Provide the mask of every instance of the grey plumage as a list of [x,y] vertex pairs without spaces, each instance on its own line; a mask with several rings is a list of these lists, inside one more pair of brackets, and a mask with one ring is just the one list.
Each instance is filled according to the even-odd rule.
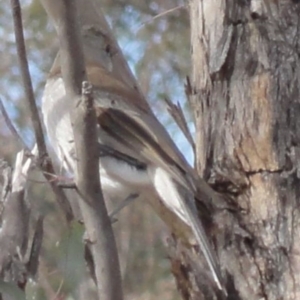
[[[197,177],[163,127],[153,115],[141,102],[138,95],[127,87],[124,83],[114,78],[108,71],[98,64],[87,61],[87,70],[88,78],[94,87],[94,98],[98,124],[99,143],[104,145],[116,151],[116,155],[102,154],[100,161],[100,174],[102,188],[105,196],[120,201],[132,194],[138,194],[145,198],[159,198],[170,213],[170,220],[165,220],[172,229],[177,230],[176,224],[182,222],[189,226],[206,259],[215,281],[219,289],[223,289],[221,274],[217,259],[210,245],[203,227],[198,217],[194,201],[198,188],[209,197],[214,197],[214,193],[205,182]],[[55,62],[46,85],[42,102],[42,111],[50,142],[63,165],[69,172],[73,173],[75,168],[73,136],[70,119],[70,107],[74,106],[73,100],[66,97],[62,78],[60,72],[59,60]],[[98,155],[101,156],[101,148]]]

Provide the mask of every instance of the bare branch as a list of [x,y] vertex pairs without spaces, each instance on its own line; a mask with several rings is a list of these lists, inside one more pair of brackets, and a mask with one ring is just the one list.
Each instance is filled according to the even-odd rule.
[[124,208],[134,201],[139,195],[137,194],[131,194],[127,197],[122,201],[121,201],[120,205],[117,206],[113,211],[109,213],[109,217],[111,218],[112,222],[115,222],[117,220],[113,218]]
[[[4,206],[2,216],[2,225],[0,233],[0,246],[1,250],[0,255],[0,278],[4,281],[14,283],[20,287],[25,287],[27,279],[27,275],[26,264],[24,260],[28,245],[30,205],[25,196],[27,182],[26,178],[31,164],[31,159],[28,159],[23,165],[24,154],[24,150],[17,154],[14,172],[12,173],[11,187],[6,199],[1,199]],[[6,298],[5,295],[2,297]]]
[[71,114],[77,159],[77,167],[76,182],[79,193],[83,200],[79,202],[87,232],[87,237],[86,241],[91,251],[93,258],[95,275],[97,280],[98,296],[104,300],[119,300],[123,299],[120,270],[116,245],[111,225],[104,202],[100,186],[99,169],[99,160],[97,140],[96,117],[93,104],[92,88],[86,81],[85,66],[80,34],[79,26],[76,18],[77,14],[75,1],[65,0],[58,1],[48,1],[48,7],[58,4],[60,8],[56,11],[59,22],[57,28],[60,43],[62,72],[68,98],[71,99],[70,108],[74,110]]
[[64,212],[66,216],[67,221],[71,221],[73,219],[73,215],[71,207],[65,194],[52,180],[53,177],[47,174],[55,174],[54,168],[50,159],[47,152],[46,146],[41,123],[38,112],[33,91],[32,83],[29,71],[25,43],[24,38],[22,21],[22,17],[19,0],[11,0],[11,6],[13,15],[16,43],[20,66],[24,88],[30,112],[38,148],[39,158],[41,158],[41,167],[43,174],[50,184],[52,188],[57,200]]
[[[32,242],[28,242],[29,238],[30,209],[31,211],[30,203],[26,198],[26,192],[28,173],[33,160],[32,156],[23,163],[25,156],[25,151],[23,150],[17,154],[16,159],[15,167],[13,172],[11,178],[6,178],[6,183],[12,182],[7,188],[8,193],[2,193],[3,197],[1,200],[4,207],[1,214],[2,220],[2,226],[0,232],[0,246],[1,250],[0,257],[0,278],[12,286],[0,287],[1,294],[0,299],[20,299],[21,294],[18,288],[25,289],[28,278],[34,276],[38,267],[40,251],[43,237],[43,229],[42,218],[39,218],[35,225],[35,231]],[[5,168],[2,172],[2,176],[7,177],[11,172],[5,172]],[[37,155],[37,150],[35,147],[33,154]],[[24,295],[21,297],[25,299]]]
[[148,20],[142,23],[138,28],[136,32],[138,32],[147,25],[150,24],[157,19],[158,19],[174,12],[175,11],[182,9],[187,9],[187,4],[182,4],[177,6],[176,6],[170,9],[164,11],[152,17]]
[[29,151],[29,149],[19,134],[17,130],[10,119],[10,118],[7,112],[6,111],[1,99],[0,97],[0,110],[3,116],[5,122],[7,126],[13,135],[23,148],[27,150],[25,151]]
[[28,272],[32,277],[36,275],[38,269],[40,252],[42,244],[43,236],[43,223],[44,217],[40,216],[35,224],[35,229],[31,245],[31,250],[30,248],[29,256],[26,268]]
[[175,104],[173,104],[169,98],[164,98],[165,102],[167,106],[167,109],[169,113],[183,133],[187,140],[189,142],[193,149],[194,154],[195,152],[195,145],[194,140],[188,126],[183,112],[181,107],[179,103]]
[[24,39],[22,19],[20,4],[18,0],[11,0],[11,7],[13,15],[14,27],[16,43],[17,50],[23,83],[24,89],[32,119],[35,136],[38,147],[39,153],[42,157],[47,154],[46,146],[43,134],[42,126],[39,117],[38,111],[35,100],[28,64],[26,48]]

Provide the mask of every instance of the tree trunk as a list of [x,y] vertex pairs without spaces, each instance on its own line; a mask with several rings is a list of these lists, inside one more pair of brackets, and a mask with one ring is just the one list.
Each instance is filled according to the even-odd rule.
[[[190,95],[196,126],[196,166],[200,174],[219,192],[223,195],[224,203],[228,208],[216,210],[212,218],[215,230],[210,232],[219,256],[228,293],[228,299],[300,299],[300,254],[299,223],[299,179],[300,175],[298,161],[300,153],[300,117],[299,81],[300,77],[299,60],[299,20],[300,10],[299,1],[241,0],[190,0],[192,59],[193,66]],[[196,294],[195,286],[188,287],[183,284],[185,272],[175,274],[184,299],[222,299],[215,292],[207,293],[200,284],[201,294]]]

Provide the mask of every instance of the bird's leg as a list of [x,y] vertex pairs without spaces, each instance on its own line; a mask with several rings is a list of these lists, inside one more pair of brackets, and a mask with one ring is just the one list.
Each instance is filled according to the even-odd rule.
[[119,204],[113,211],[109,213],[109,216],[112,222],[113,223],[114,223],[118,220],[115,217],[121,210],[127,206],[140,195],[136,193],[132,194],[131,194],[122,201]]

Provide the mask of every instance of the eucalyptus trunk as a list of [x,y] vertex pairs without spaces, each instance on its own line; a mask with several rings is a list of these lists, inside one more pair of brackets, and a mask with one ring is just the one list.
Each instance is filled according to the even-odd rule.
[[[213,208],[210,218],[211,222],[208,230],[220,259],[229,299],[300,299],[300,283],[299,194],[300,117],[299,81],[300,77],[299,60],[299,25],[300,7],[297,1],[212,0],[206,1],[190,0],[192,68],[190,83],[188,90],[196,127],[196,166],[199,173],[223,196],[224,208]],[[199,279],[199,271],[180,257],[181,268],[175,269],[177,283],[184,299],[223,299],[215,291],[213,283],[209,286]],[[191,284],[191,273],[198,280]]]

